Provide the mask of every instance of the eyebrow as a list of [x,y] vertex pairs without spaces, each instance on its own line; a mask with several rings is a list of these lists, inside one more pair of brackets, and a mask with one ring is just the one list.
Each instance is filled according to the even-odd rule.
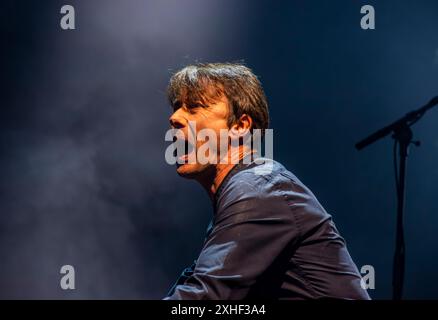
[[174,111],[179,110],[177,109],[181,108],[184,103],[187,109],[192,109],[196,107],[208,108],[208,105],[201,101],[195,101],[190,103],[184,102],[178,99],[177,99],[172,103],[172,107]]
[[177,100],[173,101],[173,102],[171,106],[173,109],[175,111],[181,107],[182,105],[182,104],[181,100]]

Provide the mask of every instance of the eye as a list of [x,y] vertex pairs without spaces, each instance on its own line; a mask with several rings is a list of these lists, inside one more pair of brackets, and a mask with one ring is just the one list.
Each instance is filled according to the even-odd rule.
[[182,104],[180,101],[175,101],[172,106],[173,108],[174,113],[176,111],[180,108],[181,108]]
[[188,112],[192,114],[196,113],[200,109],[204,107],[203,105],[199,104],[192,104],[190,105],[186,108]]

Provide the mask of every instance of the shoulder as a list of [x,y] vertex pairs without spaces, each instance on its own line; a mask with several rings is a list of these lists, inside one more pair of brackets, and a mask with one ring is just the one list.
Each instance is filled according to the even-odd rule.
[[290,189],[293,183],[293,179],[299,180],[294,175],[285,169],[285,167],[278,162],[267,158],[259,158],[258,160],[254,161],[248,166],[235,173],[230,179],[228,179],[223,187],[221,192],[217,199],[218,205],[224,204],[226,202],[233,202],[246,199],[264,199],[276,197],[280,194],[282,189]]
[[251,163],[248,167],[242,169],[231,177],[224,186],[222,194],[227,190],[234,190],[232,191],[241,190],[242,192],[257,193],[267,191],[263,189],[272,186],[278,186],[282,184],[302,184],[296,176],[289,171],[280,163],[274,160],[266,158],[259,158]]
[[218,211],[236,203],[252,201],[256,206],[264,208],[268,207],[282,210],[287,208],[299,214],[304,214],[312,216],[323,217],[327,217],[327,213],[318,201],[314,194],[290,171],[285,168],[282,164],[274,160],[265,158],[260,158],[258,163],[253,163],[248,167],[241,170],[231,177],[223,187],[222,191],[217,200],[217,207]]
[[[225,181],[221,192],[218,194],[215,211],[215,220],[218,225],[228,224],[242,224],[242,222],[263,226],[287,225],[289,229],[294,223],[294,218],[290,213],[290,209],[285,197],[274,178],[281,176],[279,172],[281,165],[272,160],[268,160],[263,163],[252,163],[248,167],[241,168]],[[282,180],[286,181],[288,179],[283,176]]]

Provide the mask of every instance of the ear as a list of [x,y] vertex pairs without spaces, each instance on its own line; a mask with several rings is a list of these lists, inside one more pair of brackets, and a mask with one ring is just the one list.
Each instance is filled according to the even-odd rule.
[[249,134],[251,127],[252,129],[253,123],[252,118],[248,115],[247,114],[243,114],[238,120],[236,123],[231,126],[230,131],[230,137],[233,139],[244,137],[245,135]]

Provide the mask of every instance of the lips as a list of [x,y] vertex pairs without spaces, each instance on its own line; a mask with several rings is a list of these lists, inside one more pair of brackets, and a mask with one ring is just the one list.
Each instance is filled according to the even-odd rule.
[[195,150],[195,146],[190,142],[186,139],[180,138],[176,139],[173,140],[176,140],[175,145],[176,147],[174,151],[174,155],[177,159],[177,163],[180,164],[184,164],[188,163],[189,159],[189,156],[193,154]]

